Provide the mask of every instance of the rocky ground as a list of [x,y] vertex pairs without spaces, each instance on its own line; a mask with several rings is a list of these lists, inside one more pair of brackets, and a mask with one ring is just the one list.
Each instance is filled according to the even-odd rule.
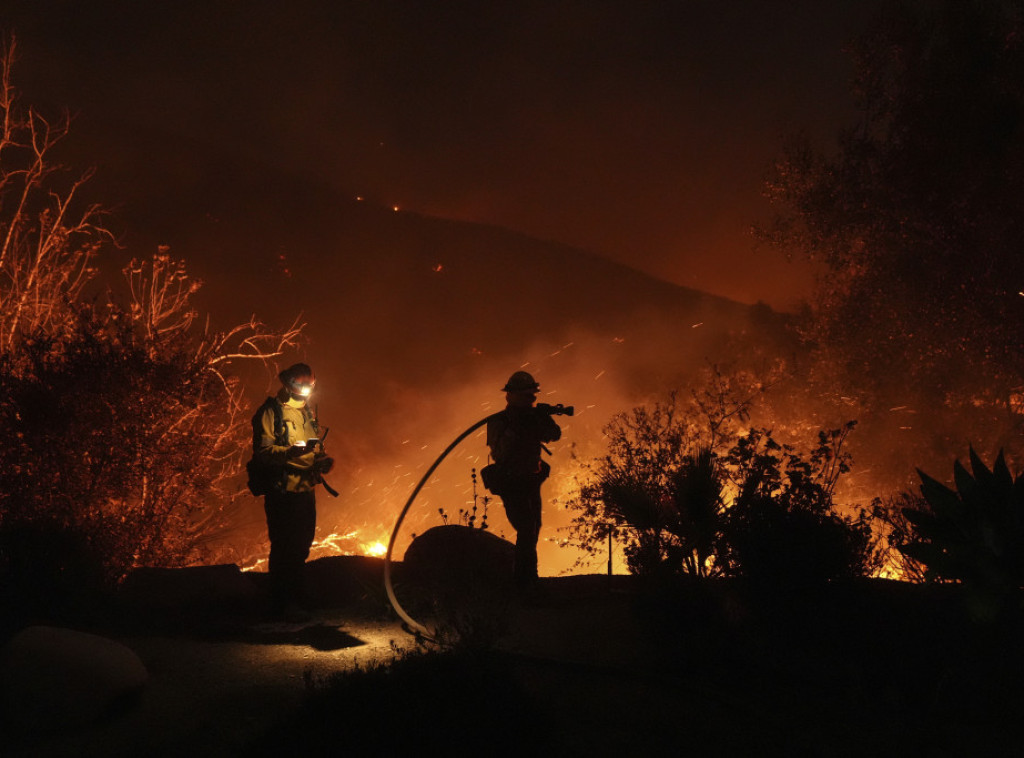
[[654,587],[633,577],[578,576],[544,579],[539,597],[501,601],[464,591],[462,607],[440,609],[411,597],[408,609],[455,647],[442,655],[426,655],[389,611],[381,587],[381,562],[370,559],[324,559],[310,564],[311,582],[323,605],[307,623],[271,623],[260,615],[261,577],[239,574],[230,567],[155,573],[128,584],[117,604],[86,629],[134,651],[149,675],[140,695],[99,720],[83,723],[51,713],[50,723],[6,723],[0,753],[13,756],[216,756],[307,753],[387,755],[443,750],[451,755],[509,754],[532,750],[562,755],[626,755],[667,750],[675,754],[840,756],[887,755],[1019,755],[1024,731],[1019,716],[1024,700],[1017,622],[983,624],[970,619],[957,595],[880,581],[836,585],[798,596],[772,597],[733,585]]

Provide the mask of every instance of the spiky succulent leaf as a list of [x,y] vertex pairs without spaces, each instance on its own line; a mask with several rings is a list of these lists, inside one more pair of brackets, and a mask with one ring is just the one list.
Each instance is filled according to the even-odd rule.
[[941,519],[930,513],[910,508],[903,508],[902,512],[907,519],[914,527],[914,531],[919,537],[930,540],[937,540],[943,542],[958,541],[963,539],[963,531],[952,521],[948,519]]
[[903,509],[917,539],[899,550],[927,566],[927,576],[967,581],[976,588],[1002,596],[1024,584],[1024,476],[1013,477],[1001,452],[990,470],[972,448],[970,454],[971,472],[958,462],[954,464],[955,491],[920,471],[922,494],[931,510]]
[[918,474],[922,481],[921,490],[923,496],[937,517],[941,518],[956,519],[962,506],[962,502],[958,494],[918,469]]
[[937,578],[946,579],[963,579],[961,562],[952,556],[936,543],[930,542],[916,542],[898,547],[899,551],[911,558],[927,566],[928,573]]
[[[969,458],[974,478],[984,487],[991,486],[993,478],[992,473],[977,454],[972,445],[969,448]],[[963,468],[958,460],[954,465],[954,472],[958,468]]]
[[[965,510],[962,506],[959,510],[961,514],[971,513],[985,506],[986,502],[984,494],[984,487],[979,480],[974,478],[958,460],[954,464],[954,479],[960,500],[969,507]],[[991,477],[991,473],[986,470],[984,475]]]
[[1008,491],[1012,493],[1014,485],[1014,478],[1005,460],[1004,452],[1001,449],[993,466],[993,472],[994,486],[1003,491]]

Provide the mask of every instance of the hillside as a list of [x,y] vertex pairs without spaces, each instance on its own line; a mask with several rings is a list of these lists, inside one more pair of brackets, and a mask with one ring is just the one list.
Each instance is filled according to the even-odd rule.
[[[564,496],[569,486],[568,448],[583,457],[600,453],[601,429],[611,416],[652,395],[662,395],[711,362],[730,364],[747,359],[746,350],[771,351],[782,321],[776,314],[668,283],[580,250],[492,227],[423,216],[347,196],[268,167],[235,163],[204,153],[201,147],[168,141],[146,161],[127,152],[99,166],[96,190],[104,196],[125,196],[115,219],[124,232],[113,270],[130,256],[146,257],[163,244],[205,283],[196,303],[220,329],[255,315],[267,323],[283,327],[301,314],[308,342],[299,356],[313,365],[319,378],[319,413],[332,432],[332,453],[340,460],[334,484],[346,494],[321,523],[340,532],[366,527],[380,540],[421,470],[463,429],[504,404],[499,389],[510,373],[524,366],[542,382],[542,400],[576,406],[577,416],[565,419],[550,496]],[[453,515],[470,501],[469,472],[487,453],[481,442],[470,440],[460,450],[462,468],[440,476],[457,489],[437,503]],[[277,386],[272,373],[250,376],[253,401]]]
[[724,335],[749,328],[750,307],[666,282],[583,251],[498,228],[421,216],[339,193],[266,165],[242,164],[209,152],[208,148],[153,134],[147,142],[136,134],[123,151],[104,155],[91,189],[116,206],[115,225],[123,244],[111,268],[131,256],[146,257],[162,244],[187,261],[190,272],[207,282],[197,300],[221,327],[256,314],[271,324],[285,324],[301,312],[310,339],[309,358],[328,376],[344,377],[345,390],[380,401],[381,380],[426,389],[450,387],[472,374],[492,372],[498,380],[531,357],[531,347],[537,343],[562,345],[579,335],[593,335],[616,346],[601,356],[610,379],[628,384],[635,379],[640,391],[662,390],[650,377],[679,373],[679,366],[732,357],[721,349]]

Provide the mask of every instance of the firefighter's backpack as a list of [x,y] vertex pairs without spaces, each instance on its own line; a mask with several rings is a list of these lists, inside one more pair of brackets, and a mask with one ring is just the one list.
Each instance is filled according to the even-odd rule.
[[[281,472],[258,459],[254,455],[246,464],[248,490],[255,496],[263,496],[270,492],[275,490],[280,480]],[[262,435],[262,417],[268,407],[274,411],[275,430],[275,442],[279,445],[287,445],[287,433],[284,423],[281,406],[273,397],[268,397],[266,401],[261,405],[252,418],[253,440],[253,450],[255,451],[260,443]]]

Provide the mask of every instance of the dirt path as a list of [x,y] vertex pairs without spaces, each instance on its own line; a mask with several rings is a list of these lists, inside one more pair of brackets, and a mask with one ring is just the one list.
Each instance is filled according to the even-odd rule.
[[[544,581],[551,594],[546,602],[515,607],[496,647],[511,680],[518,683],[530,708],[545,715],[552,736],[568,749],[589,745],[593,754],[655,752],[669,746],[722,755],[879,755],[928,754],[1010,755],[1021,743],[1018,643],[980,657],[990,640],[971,625],[956,622],[955,607],[915,588],[877,582],[831,587],[812,604],[738,605],[729,586],[656,601],[598,577],[565,577]],[[403,717],[420,741],[435,732],[446,738],[454,726],[496,715],[486,693],[471,692],[453,705],[451,687],[438,689],[438,668],[426,669],[426,679],[384,683],[366,710],[341,702],[295,733],[290,716],[308,714],[307,680],[394,659],[394,646],[415,650],[414,639],[395,622],[382,622],[380,608],[366,604],[352,612],[330,609],[303,625],[248,623],[184,625],[175,633],[151,623],[149,630],[106,634],[135,650],[149,671],[151,681],[137,705],[104,723],[69,734],[47,734],[3,755],[13,757],[246,756],[279,725],[286,741],[319,736],[309,755],[334,754],[357,727],[372,740],[394,726],[388,715],[397,694],[414,698]],[[356,687],[347,691],[363,702],[369,690]],[[448,731],[435,729],[439,712]]]
[[[150,680],[138,704],[103,723],[65,733],[37,734],[6,754],[15,758],[77,756],[229,756],[245,754],[246,745],[300,707],[310,679],[394,659],[397,650],[415,650],[416,640],[395,621],[369,620],[365,613],[328,609],[303,624],[234,622],[220,628],[191,623],[173,633],[158,623],[143,631],[106,633],[135,652],[149,671]],[[516,609],[500,642],[501,649],[526,656],[631,669],[648,654],[624,596],[610,596],[604,584],[581,591],[580,583],[565,579],[550,582],[562,590],[544,604]]]
[[316,618],[304,625],[258,624],[238,636],[242,638],[219,641],[155,635],[116,637],[140,657],[150,674],[150,680],[139,704],[99,725],[67,734],[55,733],[39,735],[8,754],[13,757],[75,756],[117,757],[140,756],[240,756],[245,745],[267,727],[299,706],[306,689],[306,678],[324,676],[393,657],[391,641],[405,645],[411,639],[397,624],[347,620],[327,615]]

